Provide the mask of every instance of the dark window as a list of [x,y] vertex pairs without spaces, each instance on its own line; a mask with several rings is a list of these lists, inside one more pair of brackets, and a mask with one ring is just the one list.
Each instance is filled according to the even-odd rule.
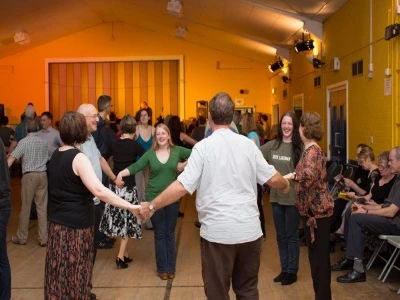
[[320,87],[321,85],[321,77],[319,76],[317,77],[315,77],[314,80],[314,87]]
[[363,60],[361,60],[352,64],[352,76],[358,76],[363,74]]

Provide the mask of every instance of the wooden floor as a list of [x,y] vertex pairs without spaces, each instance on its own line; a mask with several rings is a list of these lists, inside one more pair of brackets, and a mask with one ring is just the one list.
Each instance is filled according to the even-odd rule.
[[[186,197],[181,204],[181,209],[185,214],[184,218],[180,219],[177,228],[177,275],[174,280],[162,281],[156,275],[153,240],[153,232],[144,230],[143,239],[138,241],[134,240],[130,241],[128,246],[129,254],[135,261],[126,269],[117,269],[115,263],[118,250],[118,242],[113,249],[105,250],[99,250],[94,270],[93,291],[100,300],[111,299],[170,299],[174,300],[205,299],[201,274],[199,243],[199,230],[193,225],[197,218],[193,197]],[[16,231],[20,206],[20,179],[12,178],[13,195],[13,206],[7,234],[7,244],[12,273],[12,299],[43,299],[43,286],[45,249],[38,246],[37,239],[37,221],[30,221],[29,237],[27,245],[13,245],[10,238]],[[276,239],[271,217],[271,210],[268,200],[264,199],[264,209],[266,214],[267,238],[262,253],[261,266],[259,276],[259,285],[260,299],[313,299],[313,293],[306,247],[301,247],[300,262],[300,268],[297,282],[289,286],[282,286],[272,280],[280,271]],[[400,285],[400,273],[394,269],[385,284],[381,283],[377,278],[382,267],[378,263],[367,274],[367,282],[354,284],[338,284],[335,278],[345,272],[332,272],[332,283],[333,299],[399,299],[396,293]],[[340,250],[331,256],[332,263],[337,261],[343,254]],[[231,290],[231,300],[236,298]]]

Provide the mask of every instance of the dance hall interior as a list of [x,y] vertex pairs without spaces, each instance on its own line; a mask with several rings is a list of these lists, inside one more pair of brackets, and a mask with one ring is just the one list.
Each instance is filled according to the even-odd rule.
[[[289,115],[304,142],[305,116],[316,115],[323,135],[310,141],[323,153],[323,182],[332,203],[342,198],[342,210],[331,208],[338,226],[329,232],[330,277],[331,299],[398,299],[400,295],[400,261],[396,262],[400,247],[400,220],[395,231],[362,230],[364,255],[345,261],[351,251],[346,232],[352,237],[352,213],[374,214],[359,198],[375,201],[373,187],[399,181],[400,159],[400,113],[400,2],[396,0],[83,0],[13,0],[0,3],[0,131],[5,150],[3,162],[9,171],[0,168],[0,181],[10,178],[11,195],[9,216],[1,210],[7,205],[0,197],[0,292],[7,288],[6,255],[11,269],[11,296],[5,292],[5,299],[122,299],[179,300],[206,299],[202,259],[202,230],[213,232],[203,221],[208,219],[196,210],[196,193],[186,193],[175,207],[180,212],[173,229],[176,260],[173,271],[160,271],[155,228],[139,220],[145,214],[135,217],[136,234],[124,239],[105,230],[90,271],[90,286],[85,295],[64,296],[50,293],[47,254],[49,244],[40,223],[41,208],[30,213],[25,235],[21,233],[22,206],[37,201],[38,193],[32,192],[32,199],[24,200],[24,178],[38,171],[26,169],[22,144],[25,138],[48,128],[62,132],[60,125],[67,124],[66,116],[84,115],[89,137],[99,131],[90,128],[89,119],[103,122],[109,130],[115,125],[114,137],[107,136],[111,150],[112,140],[126,137],[135,141],[147,135],[151,138],[149,146],[161,163],[164,158],[157,153],[159,130],[164,130],[173,140],[174,132],[166,120],[178,120],[177,145],[188,149],[181,150],[177,171],[183,160],[192,155],[211,138],[214,121],[210,120],[212,101],[221,91],[233,101],[234,109],[231,131],[250,137],[249,132],[257,131],[258,146],[267,161],[263,148],[274,140],[285,141],[284,121]],[[313,245],[305,238],[303,222],[299,216],[286,224],[295,223],[298,258],[294,279],[276,279],[291,273],[285,270],[277,218],[275,192],[282,194],[283,186],[274,190],[264,185],[257,192],[264,225],[257,282],[258,295],[240,296],[231,285],[227,299],[319,299],[309,249]],[[107,188],[121,179],[124,167],[115,172],[112,152],[105,156],[97,144],[103,176],[108,178]],[[400,218],[399,194],[386,188],[384,200],[388,197],[396,213],[379,217],[396,224]],[[374,172],[379,173],[365,191],[351,185],[358,185],[356,169],[367,171],[368,181]],[[143,201],[152,202],[144,196],[153,175],[151,161],[148,170],[143,172]],[[290,182],[294,198],[299,171],[292,166],[292,178],[281,179]],[[46,181],[46,206],[55,190],[50,184],[55,181],[49,177]],[[32,132],[25,118],[36,121],[37,129]],[[103,214],[100,231],[109,225]],[[130,119],[135,120],[134,132],[129,131]],[[49,233],[56,219],[54,215],[49,222]],[[147,155],[138,150],[137,160]],[[51,156],[46,163],[51,172]],[[103,161],[107,163],[110,173],[104,169]],[[241,175],[225,172],[226,177]],[[46,214],[50,215],[55,212],[49,207]]]

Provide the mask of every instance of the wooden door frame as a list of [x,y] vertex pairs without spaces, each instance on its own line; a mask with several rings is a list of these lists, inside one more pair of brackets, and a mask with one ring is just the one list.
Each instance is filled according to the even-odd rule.
[[330,107],[331,93],[336,91],[345,90],[346,92],[346,98],[345,102],[346,112],[346,155],[347,161],[345,162],[348,162],[349,158],[349,136],[348,131],[349,133],[348,110],[348,81],[346,80],[327,86],[326,89],[326,98],[327,120],[326,126],[327,140],[327,159],[330,160],[331,158],[331,151],[330,147],[331,135],[331,130],[330,123],[331,125]]

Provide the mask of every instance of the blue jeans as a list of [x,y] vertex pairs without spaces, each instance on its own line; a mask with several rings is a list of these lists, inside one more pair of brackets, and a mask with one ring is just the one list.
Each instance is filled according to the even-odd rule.
[[299,228],[300,216],[297,208],[293,205],[281,205],[277,203],[272,203],[272,211],[277,237],[277,241],[279,252],[282,272],[292,273],[297,274],[299,266],[299,254],[300,250],[298,232]]
[[154,228],[154,234],[155,248],[157,271],[159,273],[174,273],[176,269],[176,260],[175,237],[175,229],[178,216],[179,206],[179,201],[169,205],[156,211],[151,218],[152,223]]
[[8,221],[10,216],[11,208],[11,204],[9,203],[4,206],[0,208],[0,299],[7,300],[11,298],[11,273],[10,266],[7,253],[6,236],[6,230]]

